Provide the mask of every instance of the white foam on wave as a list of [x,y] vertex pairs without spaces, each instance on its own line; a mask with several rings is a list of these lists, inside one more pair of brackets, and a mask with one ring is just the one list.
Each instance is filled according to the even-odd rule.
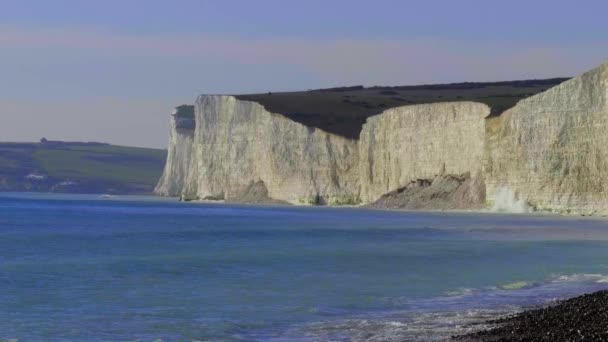
[[447,292],[445,296],[423,299],[413,299],[399,298],[394,300],[402,309],[359,315],[352,317],[307,324],[291,331],[276,340],[315,341],[445,341],[456,335],[461,335],[489,328],[487,321],[519,312],[530,306],[545,305],[555,300],[568,298],[605,288],[608,281],[608,274],[583,274],[557,275],[550,277],[543,282],[517,281],[483,289],[465,288]]
[[608,283],[608,275],[598,274],[589,274],[581,273],[583,274],[561,275],[555,276],[553,282],[587,282],[604,283]]
[[504,284],[499,286],[500,289],[507,290],[516,290],[528,288],[532,287],[536,285],[534,282],[522,281],[515,281],[515,282]]
[[534,211],[528,204],[526,200],[519,198],[518,194],[508,187],[504,186],[496,190],[494,204],[491,210],[495,212],[518,213],[530,213]]
[[447,296],[460,297],[470,295],[476,290],[472,288],[459,288],[459,289],[448,291],[446,293]]
[[310,324],[306,327],[305,336],[296,339],[294,335],[283,336],[275,341],[291,340],[306,341],[351,341],[360,342],[409,341],[445,341],[455,334],[463,334],[488,327],[484,324],[478,323],[509,313],[508,311],[481,310],[468,310],[460,312],[433,312],[368,319],[360,319],[356,318],[331,322],[322,322]]

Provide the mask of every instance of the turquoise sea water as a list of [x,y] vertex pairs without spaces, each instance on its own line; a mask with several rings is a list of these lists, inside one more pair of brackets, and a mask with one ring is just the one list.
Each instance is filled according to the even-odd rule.
[[17,339],[21,341],[269,341],[436,340],[470,328],[468,322],[608,286],[608,221],[599,219],[485,214],[388,212],[341,208],[260,207],[177,203],[160,199],[61,195],[0,194],[0,339]]

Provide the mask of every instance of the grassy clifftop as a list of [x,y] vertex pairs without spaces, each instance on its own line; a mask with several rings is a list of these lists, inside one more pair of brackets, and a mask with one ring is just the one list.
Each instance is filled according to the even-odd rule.
[[95,143],[61,142],[45,142],[40,143],[0,143],[0,191],[33,191],[83,193],[142,194],[151,193],[162,172],[166,157],[166,150],[129,147]]
[[473,101],[487,104],[492,110],[492,115],[498,115],[507,109],[514,106],[518,101],[546,90],[567,80],[567,78],[552,78],[554,79],[493,82],[473,82],[411,86],[379,87],[368,87],[358,86],[323,89],[295,92],[236,95],[238,99],[253,101],[261,104],[270,112],[282,114],[293,120],[312,127],[317,127],[329,132],[357,140],[363,124],[368,117],[379,114],[387,109],[406,105],[458,101]]

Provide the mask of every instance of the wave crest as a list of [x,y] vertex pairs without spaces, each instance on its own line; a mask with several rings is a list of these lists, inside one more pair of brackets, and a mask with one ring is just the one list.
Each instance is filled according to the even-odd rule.
[[396,300],[404,309],[379,312],[372,312],[363,315],[309,324],[291,330],[288,334],[282,336],[277,340],[315,341],[444,341],[455,335],[461,335],[489,328],[487,321],[519,312],[531,306],[545,305],[559,299],[564,299],[607,288],[608,275],[598,274],[571,274],[550,276],[545,282],[517,281],[494,287],[482,289],[464,288],[447,292],[445,296],[430,298],[405,300],[401,298]]
[[519,198],[519,195],[510,188],[505,186],[502,186],[496,191],[494,204],[491,210],[495,212],[518,213],[530,213],[534,211],[529,205],[525,199]]

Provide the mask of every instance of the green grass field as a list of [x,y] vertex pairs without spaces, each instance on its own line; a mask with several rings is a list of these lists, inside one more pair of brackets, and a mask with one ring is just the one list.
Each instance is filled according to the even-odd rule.
[[166,150],[128,147],[91,143],[70,143],[48,142],[46,143],[0,143],[0,190],[9,191],[38,191],[96,193],[134,194],[150,194],[162,173],[166,157]]

